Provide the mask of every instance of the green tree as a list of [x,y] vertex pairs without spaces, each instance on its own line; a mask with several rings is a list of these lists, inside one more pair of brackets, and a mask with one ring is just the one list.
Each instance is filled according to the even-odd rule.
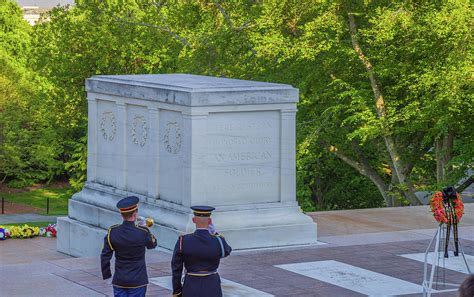
[[35,71],[48,78],[42,89],[44,104],[52,110],[52,123],[60,138],[68,168],[82,172],[74,175],[76,181],[84,180],[85,140],[87,120],[84,79],[95,74],[156,73],[179,72],[288,83],[301,89],[297,127],[298,143],[297,151],[298,197],[304,209],[322,209],[389,206],[420,203],[413,193],[420,189],[433,188],[452,182],[471,168],[474,148],[473,136],[469,129],[474,107],[472,97],[472,27],[473,11],[470,2],[461,0],[444,2],[291,0],[267,1],[213,0],[177,1],[77,1],[76,7],[53,9],[45,20],[34,28],[32,65]]
[[28,57],[31,46],[31,27],[24,21],[22,11],[13,1],[0,1],[0,182],[9,181],[12,185],[24,186],[40,180],[49,180],[61,173],[63,167],[58,158],[63,148],[57,145],[55,132],[48,124],[48,118],[41,105],[38,89],[40,83],[35,74],[28,70]]
[[[465,42],[471,40],[472,10],[468,0],[445,3],[424,3],[371,1],[361,2],[280,1],[267,3],[263,13],[269,15],[256,22],[258,29],[253,37],[254,47],[272,68],[272,72],[286,75],[286,81],[291,80],[299,87],[303,96],[299,108],[300,124],[305,124],[307,128],[300,128],[300,148],[307,154],[319,155],[319,150],[307,152],[308,148],[326,146],[329,152],[367,178],[376,186],[388,206],[402,203],[419,204],[413,191],[436,185],[431,149],[436,138],[446,133],[459,133],[454,137],[462,148],[472,147],[472,142],[466,134],[466,119],[472,117],[472,93],[470,89],[472,70],[472,42]],[[472,165],[472,156],[467,153],[458,164],[458,172],[463,173],[465,168]],[[449,75],[441,69],[450,69]]]

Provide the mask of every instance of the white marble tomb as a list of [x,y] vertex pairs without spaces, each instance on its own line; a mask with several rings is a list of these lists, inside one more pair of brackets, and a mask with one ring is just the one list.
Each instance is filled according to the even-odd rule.
[[217,228],[227,239],[234,249],[248,249],[310,244],[316,243],[316,225],[311,218],[302,213],[296,201],[295,176],[295,119],[298,90],[288,85],[183,74],[95,76],[86,80],[88,104],[88,155],[87,182],[82,191],[75,194],[69,203],[69,216],[58,219],[59,228],[57,250],[75,256],[91,256],[100,254],[106,229],[111,225],[121,223],[121,218],[115,207],[117,201],[130,194],[140,197],[139,214],[156,220],[152,230],[157,235],[159,246],[172,250],[179,234],[192,232],[194,228],[190,206],[202,204],[217,207],[212,218]]

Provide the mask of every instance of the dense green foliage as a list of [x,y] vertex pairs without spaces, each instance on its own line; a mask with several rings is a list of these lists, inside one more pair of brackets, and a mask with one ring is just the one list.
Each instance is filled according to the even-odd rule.
[[[470,1],[353,1],[293,0],[265,1],[243,0],[145,1],[122,0],[118,1],[79,1],[73,8],[55,8],[38,24],[31,29],[25,27],[18,14],[4,13],[14,7],[10,2],[1,1],[2,35],[0,50],[7,53],[4,60],[15,65],[9,73],[2,68],[1,103],[0,125],[9,126],[2,133],[2,150],[0,172],[9,182],[43,180],[68,172],[76,189],[85,179],[87,110],[83,79],[95,74],[156,73],[180,72],[287,83],[299,88],[301,96],[297,121],[297,193],[301,206],[306,210],[370,207],[419,203],[413,193],[418,190],[435,188],[456,180],[472,167],[474,140],[470,122],[474,115],[474,103],[472,91],[473,53],[472,30],[474,14]],[[13,96],[26,104],[6,107]],[[21,41],[23,46],[11,45]]]
[[45,87],[49,84],[42,80],[31,70],[29,58],[31,47],[31,38],[33,31],[30,25],[23,20],[22,12],[16,4],[8,1],[0,1],[0,153],[0,181],[4,182],[10,177],[10,184],[18,186],[25,186],[39,180],[50,180],[62,173],[64,166],[62,158],[63,147],[54,128],[50,124],[48,106],[43,103],[43,97],[41,93],[41,86]]

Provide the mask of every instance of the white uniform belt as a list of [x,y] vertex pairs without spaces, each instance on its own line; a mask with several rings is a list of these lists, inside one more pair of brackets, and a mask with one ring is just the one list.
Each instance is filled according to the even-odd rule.
[[212,275],[217,274],[217,271],[200,271],[196,272],[186,272],[186,275],[195,276],[208,276]]

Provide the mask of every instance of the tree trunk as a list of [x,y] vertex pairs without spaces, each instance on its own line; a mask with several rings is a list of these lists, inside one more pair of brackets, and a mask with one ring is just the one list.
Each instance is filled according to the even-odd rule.
[[[397,188],[396,189],[399,194],[409,201],[408,196],[409,198],[409,194],[408,192],[403,190],[395,187],[398,185],[400,185],[400,183],[396,174],[393,174],[393,163],[389,161],[389,165],[392,171],[391,182],[391,187]],[[403,206],[402,201],[399,199],[394,199],[394,206]]]
[[393,201],[394,203],[394,198],[390,195],[388,193],[388,186],[384,183],[382,184],[372,179],[371,180],[376,186],[383,198],[388,207],[392,207],[394,206]]
[[444,159],[443,157],[444,164],[444,168],[443,166],[444,172],[444,177],[446,177],[448,173],[452,170],[451,166],[446,165],[451,161],[454,141],[454,135],[453,130],[449,129],[443,140],[443,145]]
[[323,199],[322,186],[321,179],[319,175],[317,175],[316,180],[316,191],[317,203],[318,207],[321,207],[323,204]]
[[[323,205],[323,199],[321,177],[319,173],[320,172],[316,172],[315,184],[312,186],[312,190],[314,199],[313,199],[316,206],[319,208]],[[320,163],[319,159],[316,159],[316,167],[318,171],[320,167]]]
[[437,182],[440,183],[445,179],[447,175],[452,169],[447,165],[452,158],[452,154],[454,139],[454,133],[449,129],[448,133],[439,138],[435,140],[435,146],[436,168],[436,172]]
[[[399,184],[399,182],[396,174],[393,174],[393,168],[394,167],[390,166],[392,168],[391,183],[391,188],[392,188],[398,184]],[[393,205],[394,206],[402,206],[401,200],[396,197],[393,197],[392,195]],[[404,196],[403,192],[401,191],[399,191],[400,194]]]
[[441,183],[444,178],[444,173],[443,166],[444,168],[443,159],[443,155],[442,151],[443,143],[441,138],[439,138],[435,140],[435,148],[436,168],[436,177],[437,183]]
[[413,188],[411,183],[403,171],[403,165],[401,160],[401,156],[398,152],[387,123],[387,118],[384,98],[377,82],[372,65],[362,51],[361,47],[360,47],[356,37],[357,31],[354,15],[349,13],[348,13],[350,33],[353,47],[359,58],[366,69],[369,76],[369,78],[374,95],[375,102],[375,107],[378,118],[382,120],[382,135],[386,147],[394,166],[394,171],[400,183],[407,186],[408,199],[412,205],[418,205],[422,204],[414,194]]

